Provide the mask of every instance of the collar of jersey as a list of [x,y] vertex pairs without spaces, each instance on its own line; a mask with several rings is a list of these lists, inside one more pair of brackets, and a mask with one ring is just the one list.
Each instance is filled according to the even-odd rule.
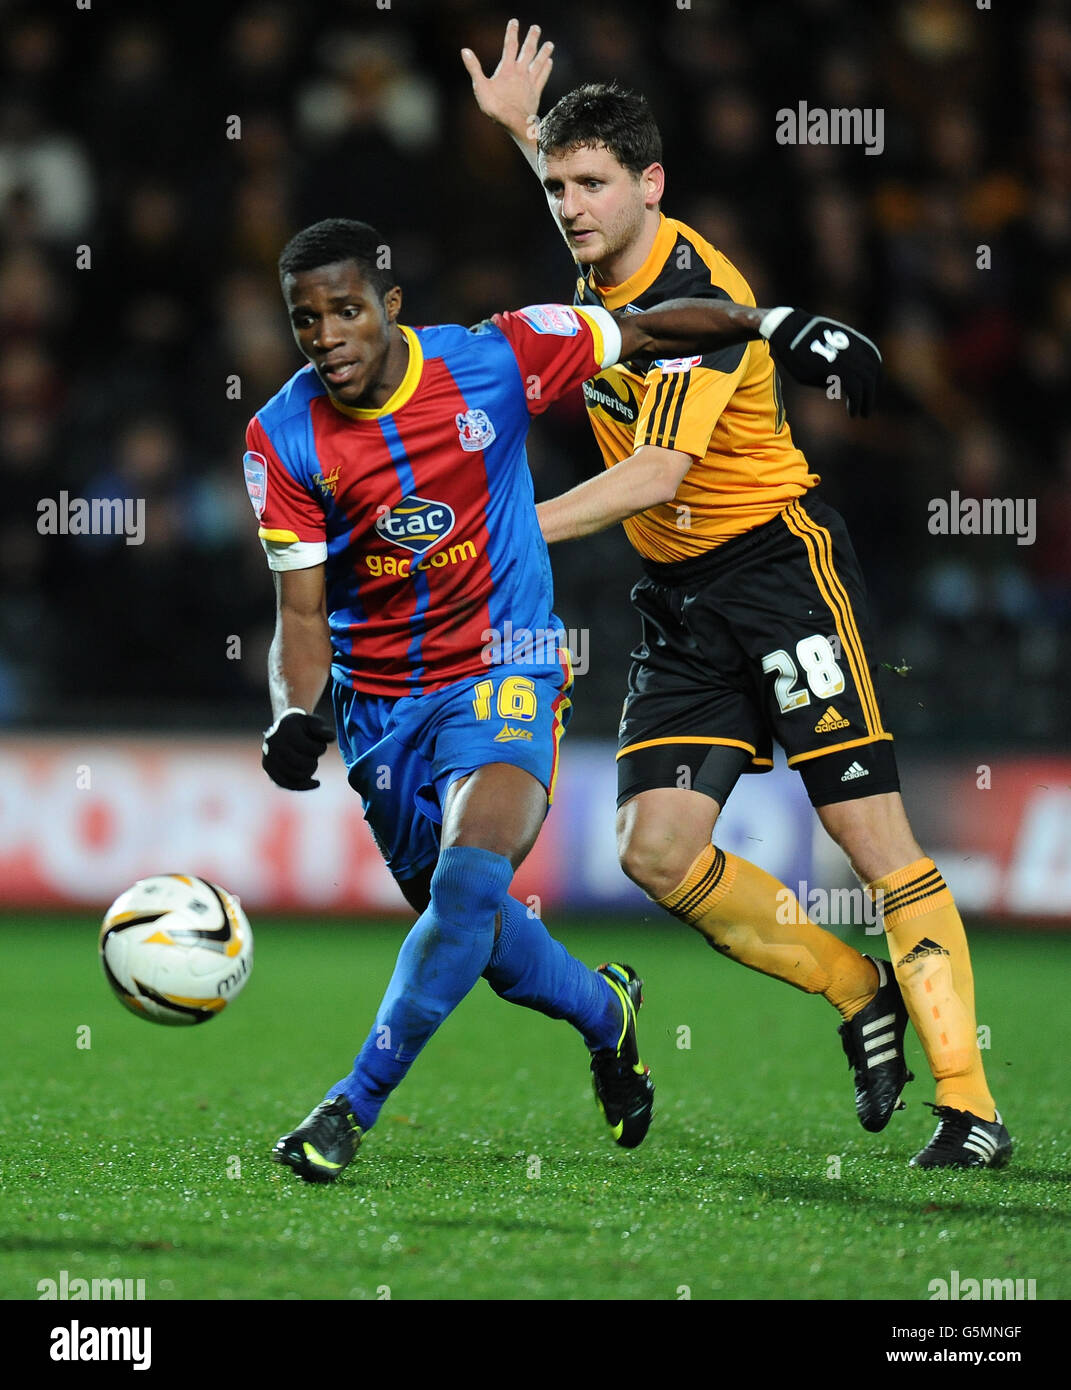
[[329,395],[328,399],[337,410],[353,419],[376,419],[394,413],[407,403],[417,389],[422,373],[424,361],[420,342],[415,332],[407,325],[398,325],[406,340],[409,350],[407,369],[401,381],[392,396],[379,408],[363,408],[346,406]]
[[642,294],[653,284],[670,254],[676,241],[677,234],[676,225],[660,213],[659,227],[652,247],[642,266],[624,281],[617,285],[601,285],[592,277],[587,281],[590,287],[600,298],[604,307],[611,311],[622,308]]

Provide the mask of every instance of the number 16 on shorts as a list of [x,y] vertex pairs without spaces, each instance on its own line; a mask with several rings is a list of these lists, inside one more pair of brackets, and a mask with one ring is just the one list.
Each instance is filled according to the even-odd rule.
[[492,703],[499,716],[506,720],[527,722],[534,720],[538,711],[538,700],[534,681],[526,677],[511,675],[499,681],[496,695],[494,680],[487,679],[477,682],[473,689],[473,710],[478,720],[492,719]]
[[466,745],[473,754],[478,747],[485,749],[481,761],[504,761],[523,768],[542,782],[552,801],[558,766],[559,743],[571,712],[571,679],[568,672],[560,668],[532,676],[498,673],[477,680],[470,689],[472,719],[467,721]]

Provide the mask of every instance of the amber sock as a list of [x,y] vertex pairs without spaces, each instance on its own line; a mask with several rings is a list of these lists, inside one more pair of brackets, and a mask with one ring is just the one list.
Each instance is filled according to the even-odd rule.
[[936,1104],[969,1111],[990,1122],[997,1112],[987,1085],[977,1040],[973,980],[965,931],[953,898],[932,859],[924,858],[866,885],[870,893],[881,893],[880,903],[893,966],[913,1025],[919,1037],[936,1083]]
[[782,980],[807,993],[821,993],[847,1020],[872,1000],[879,979],[874,964],[837,937],[810,921],[791,890],[756,865],[710,845],[697,856],[682,883],[658,903],[665,909],[703,934],[714,948],[751,969]]

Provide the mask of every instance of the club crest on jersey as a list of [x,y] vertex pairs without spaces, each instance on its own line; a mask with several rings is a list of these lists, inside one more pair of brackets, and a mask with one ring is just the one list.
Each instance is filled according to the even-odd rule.
[[444,503],[409,494],[391,508],[382,508],[375,524],[376,532],[385,539],[417,554],[424,554],[452,531],[456,520],[454,510]]
[[567,306],[552,304],[529,306],[519,311],[518,316],[522,319],[537,333],[568,337],[575,336],[579,330],[579,321],[575,311]]
[[461,446],[466,452],[475,452],[486,448],[496,439],[496,431],[486,412],[481,409],[472,409],[456,415],[455,420]]
[[258,520],[262,518],[266,504],[267,476],[267,460],[263,455],[250,451],[245,453],[243,459],[246,488],[255,514]]
[[651,364],[665,373],[678,373],[687,371],[691,368],[700,364],[702,360],[702,356],[690,356],[686,357],[667,359],[657,359]]

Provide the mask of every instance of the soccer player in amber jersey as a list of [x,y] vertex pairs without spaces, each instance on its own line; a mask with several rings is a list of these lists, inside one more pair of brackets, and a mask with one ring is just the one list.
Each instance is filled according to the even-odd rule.
[[[581,537],[621,522],[646,571],[631,595],[642,622],[620,728],[618,837],[621,866],[651,897],[733,960],[827,999],[841,1016],[840,1035],[854,1075],[857,1114],[868,1131],[885,1127],[910,1076],[903,1058],[903,1036],[910,1016],[935,1079],[938,1126],[928,1145],[910,1161],[916,1166],[1000,1166],[1011,1154],[1011,1141],[988,1088],[976,1039],[972,974],[963,924],[941,873],[916,842],[904,811],[892,742],[875,691],[863,581],[843,520],[815,492],[819,480],[792,439],[770,350],[809,354],[834,395],[856,335],[847,327],[783,307],[764,316],[760,337],[699,355],[626,354],[583,385],[588,413],[607,471],[537,508],[547,542]],[[660,212],[665,180],[659,133],[644,98],[610,85],[581,86],[536,118],[553,53],[534,25],[521,45],[516,21],[509,21],[500,64],[489,78],[470,49],[461,51],[480,109],[507,129],[537,174],[576,264],[575,303],[628,313],[675,295],[755,304],[750,287],[726,257],[690,228]],[[801,906],[785,924],[785,887],[759,868],[712,845],[716,820],[739,775],[771,768],[773,739],[782,744],[824,826],[882,907],[892,962],[872,959],[809,921]]]
[[[641,983],[630,967],[612,962],[592,971],[570,956],[529,909],[509,895],[511,879],[537,837],[553,793],[572,682],[562,626],[553,612],[548,553],[538,525],[524,447],[530,417],[624,355],[698,350],[758,336],[763,310],[684,299],[641,315],[615,316],[601,306],[535,305],[476,325],[415,328],[400,324],[401,290],[379,263],[383,239],[365,223],[333,218],[298,232],[279,257],[282,287],[294,336],[308,361],[248,423],[244,474],[277,592],[276,631],[268,663],[273,724],[263,737],[263,766],[275,783],[297,792],[314,789],[317,761],[335,735],[377,843],[418,919],[403,944],[393,977],[353,1069],[273,1151],[274,1157],[313,1183],[337,1179],[429,1037],[482,975],[504,999],[574,1023],[589,1047],[595,1096],[619,1145],[636,1147],[650,1124],[653,1089],[635,1041]],[[859,346],[860,392],[872,391],[877,359]],[[335,729],[314,713],[330,679]]]

